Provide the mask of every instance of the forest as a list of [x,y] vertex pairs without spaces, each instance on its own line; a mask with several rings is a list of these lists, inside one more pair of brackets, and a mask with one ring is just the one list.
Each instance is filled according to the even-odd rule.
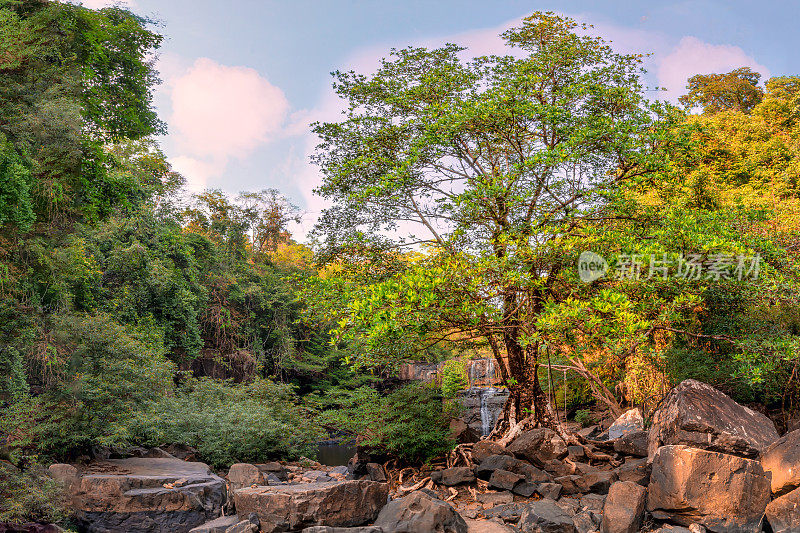
[[[458,43],[434,49],[411,47],[388,51],[375,73],[334,72],[332,85],[346,108],[340,121],[314,123],[319,142],[313,159],[322,177],[316,193],[329,202],[310,235],[292,235],[289,228],[304,214],[279,190],[189,192],[157,142],[167,127],[155,111],[153,93],[160,81],[154,58],[162,42],[157,25],[121,6],[95,10],[50,0],[0,0],[0,498],[0,522],[66,522],[69,511],[52,496],[58,489],[46,473],[47,464],[87,460],[102,451],[178,444],[192,447],[213,469],[243,462],[313,458],[319,442],[340,437],[402,466],[434,463],[457,446],[450,430],[470,358],[491,358],[509,396],[490,438],[506,443],[528,428],[543,426],[564,431],[564,415],[579,422],[603,412],[614,418],[635,405],[648,421],[671,388],[688,377],[705,382],[770,418],[781,432],[796,429],[800,415],[800,262],[800,76],[762,77],[748,68],[691,76],[678,106],[653,97],[642,82],[643,55],[622,55],[575,20],[551,13],[535,13],[502,35],[509,54],[465,59]],[[401,363],[445,362],[435,383],[404,383],[397,378]],[[588,280],[581,269],[589,252],[604,271]]]

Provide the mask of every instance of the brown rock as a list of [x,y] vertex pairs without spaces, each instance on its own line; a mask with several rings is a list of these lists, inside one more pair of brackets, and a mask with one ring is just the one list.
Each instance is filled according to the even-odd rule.
[[51,477],[61,482],[68,488],[78,479],[78,470],[74,466],[67,464],[54,464],[49,467],[49,472]]
[[453,508],[450,504],[420,491],[416,491],[403,498],[388,503],[383,508],[375,521],[374,525],[380,527],[387,533],[420,533],[425,532],[448,533],[467,533],[468,529],[464,520]]
[[764,472],[759,462],[731,455],[677,445],[660,447],[654,457],[648,493],[647,509],[656,519],[669,520],[687,526],[696,522],[717,533],[756,532],[760,530],[760,521],[770,497],[769,478]]
[[512,490],[516,484],[524,480],[524,476],[504,470],[495,470],[492,474],[489,480],[489,485],[490,487],[502,490]]
[[640,431],[644,429],[644,421],[641,413],[638,408],[634,408],[628,410],[615,420],[608,429],[608,435],[610,439],[618,439],[632,432]]
[[602,533],[635,533],[639,530],[644,512],[646,499],[646,489],[640,485],[632,482],[616,482],[611,487],[605,502],[601,527]]
[[341,482],[325,482],[308,484],[245,488],[235,491],[235,503],[237,512],[241,515],[256,513],[260,521],[261,531],[267,533],[296,530],[317,525],[325,525],[337,527],[349,527],[363,525],[374,520],[386,502],[389,488],[387,484],[365,480],[353,480]]
[[546,428],[536,428],[522,433],[505,448],[517,457],[530,462],[540,467],[544,466],[547,462],[553,459],[560,459],[567,455],[567,449],[566,444],[553,430]]
[[524,533],[575,533],[576,530],[572,518],[552,500],[543,499],[529,504],[525,509],[520,517],[517,527]]
[[772,529],[773,533],[784,533],[800,531],[800,489],[796,489],[786,494],[779,497],[768,504],[766,508],[766,517]]
[[510,455],[510,452],[507,451],[505,447],[495,442],[486,440],[480,440],[473,445],[472,450],[472,458],[477,463],[481,462],[491,455]]
[[588,493],[607,494],[611,485],[616,479],[616,473],[612,471],[597,471],[584,474],[579,477],[577,484],[580,493]]
[[458,444],[465,443],[477,443],[480,439],[480,435],[463,420],[455,418],[450,420],[450,433],[453,438]]
[[626,461],[625,463],[616,470],[618,481],[629,481],[634,482],[645,487],[649,484],[651,468],[645,457],[640,459],[634,459]]
[[761,463],[765,471],[771,472],[772,478],[771,484],[772,492],[778,495],[787,493],[800,486],[800,429],[786,434],[771,445],[763,452]]
[[766,416],[741,405],[713,387],[695,380],[685,380],[671,391],[660,409],[654,414],[649,439],[648,452],[651,459],[659,447],[664,445],[683,444],[698,448],[751,458],[756,458],[774,442],[778,439],[778,434],[773,423]]
[[639,431],[631,431],[619,438],[614,443],[614,450],[619,453],[639,457],[647,457],[648,453],[648,444],[649,432],[641,430]]
[[431,472],[431,479],[434,483],[447,486],[453,486],[475,482],[476,478],[472,469],[468,467],[454,467],[437,471]]
[[227,478],[234,490],[255,485],[266,485],[263,475],[259,469],[254,465],[246,463],[237,463],[230,466]]
[[377,463],[367,463],[366,465],[367,475],[371,481],[382,482],[386,482],[387,480],[386,473],[383,466]]

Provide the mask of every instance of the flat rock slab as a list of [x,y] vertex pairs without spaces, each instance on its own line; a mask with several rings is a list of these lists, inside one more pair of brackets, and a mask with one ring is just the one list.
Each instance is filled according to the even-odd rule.
[[800,430],[796,430],[786,434],[768,447],[762,454],[761,462],[765,471],[771,472],[772,478],[771,484],[773,493],[780,495],[791,491],[800,486]]
[[276,532],[297,531],[314,526],[351,527],[364,525],[373,521],[386,503],[389,490],[388,484],[365,480],[338,481],[292,485],[270,486],[244,488],[236,491],[234,497],[237,512],[243,517],[255,512],[260,520],[260,531],[271,533]]
[[514,530],[507,526],[493,521],[485,520],[473,520],[465,519],[467,526],[467,533],[513,533]]
[[220,515],[223,506],[227,499],[227,488],[224,480],[213,474],[206,464],[167,458],[131,458],[115,460],[110,460],[90,466],[85,474],[72,487],[72,505],[83,530],[89,533],[113,533],[124,531],[143,533],[184,533]]
[[773,443],[778,440],[779,436],[772,421],[764,415],[741,405],[720,391],[704,383],[690,379],[682,382],[669,393],[662,406],[654,415],[649,437],[648,452],[651,459],[660,446],[683,444],[698,448],[751,458],[756,458]]

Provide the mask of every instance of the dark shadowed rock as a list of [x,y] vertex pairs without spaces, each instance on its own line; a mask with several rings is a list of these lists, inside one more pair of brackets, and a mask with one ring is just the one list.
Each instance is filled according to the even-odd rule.
[[226,533],[227,529],[239,523],[240,521],[238,515],[233,515],[229,516],[223,516],[210,521],[190,530],[189,533]]
[[524,533],[575,533],[576,530],[572,518],[552,500],[544,499],[528,504],[516,525]]
[[505,448],[517,457],[530,462],[540,467],[544,466],[550,460],[562,458],[567,455],[567,450],[566,443],[553,430],[546,428],[536,428],[522,433]]
[[765,471],[771,472],[772,478],[771,484],[772,492],[778,495],[785,494],[800,486],[800,429],[786,434],[768,447],[762,454],[761,463]]
[[516,484],[524,480],[524,476],[504,470],[495,470],[492,474],[489,480],[489,487],[504,490],[512,490]]
[[386,482],[387,480],[386,473],[384,468],[381,464],[375,463],[366,463],[366,469],[368,478],[372,481],[381,482]]
[[497,518],[510,523],[517,523],[523,512],[527,507],[526,503],[516,502],[491,508],[484,511],[484,516],[490,519]]
[[632,482],[616,482],[611,487],[603,509],[602,528],[602,533],[637,533],[641,525],[646,503],[646,489],[640,485]]
[[795,490],[777,498],[769,503],[766,508],[766,518],[774,533],[784,533],[800,531],[800,488]]
[[513,495],[509,492],[496,492],[476,493],[476,500],[484,505],[485,508],[489,508],[507,504],[513,503]]
[[612,471],[595,471],[580,475],[576,483],[580,493],[588,493],[607,494],[611,485],[616,479],[616,473]]
[[624,464],[617,468],[616,472],[618,481],[631,481],[646,487],[649,483],[651,467],[646,458],[642,458],[640,459],[629,459]]
[[375,526],[365,526],[349,528],[345,527],[315,526],[303,529],[301,533],[385,533],[382,528]]
[[458,444],[465,443],[477,443],[480,439],[480,434],[471,427],[462,419],[451,419],[450,424],[450,432],[452,437]]
[[532,496],[538,491],[538,484],[525,481],[520,481],[522,482],[516,484],[512,490],[514,494],[528,498]]
[[544,498],[556,500],[560,497],[563,486],[557,483],[542,483],[537,486],[537,493]]
[[281,481],[288,481],[288,473],[286,469],[283,465],[278,462],[268,462],[270,463],[257,464],[255,465],[264,476],[265,480],[271,475]]
[[454,467],[432,472],[430,477],[434,483],[447,486],[454,486],[462,484],[472,483],[477,479],[472,469],[468,467]]
[[554,482],[562,486],[562,494],[575,494],[583,492],[583,490],[580,484],[581,480],[581,476],[577,475],[569,475],[555,478]]
[[606,499],[606,496],[599,494],[586,494],[580,498],[580,505],[582,509],[594,511],[598,514],[602,513]]
[[126,531],[147,533],[176,532],[185,532],[220,515],[227,498],[227,488],[224,480],[213,474],[206,464],[173,459],[130,458],[126,459],[113,459],[90,467],[87,474],[73,485],[73,505],[82,530],[91,533],[112,533]]
[[576,529],[577,533],[589,533],[593,531],[597,531],[599,528],[601,520],[599,516],[594,512],[590,510],[586,510],[580,512],[573,517],[573,523]]
[[373,521],[386,502],[389,489],[388,484],[367,480],[353,480],[341,482],[332,482],[247,488],[235,491],[235,503],[238,514],[256,513],[261,523],[261,531],[268,533],[297,530],[316,525],[324,525],[338,527],[360,526]]
[[685,380],[671,391],[660,408],[654,415],[650,433],[648,451],[651,459],[659,446],[679,444],[750,458],[756,458],[779,437],[774,425],[766,416],[741,405],[713,387],[695,380]]
[[677,445],[660,447],[654,457],[648,490],[647,509],[656,519],[672,521],[687,526],[696,522],[717,533],[754,532],[760,531],[760,521],[770,497],[769,478],[764,472],[759,462],[741,457]]
[[495,455],[487,458],[479,464],[475,471],[478,478],[488,481],[495,470],[505,470],[523,476],[526,481],[533,483],[540,483],[552,481],[551,477],[545,472],[524,461],[520,460],[508,455]]
[[648,441],[649,433],[646,431],[641,430],[637,431],[631,431],[619,438],[614,443],[614,448],[616,452],[637,457],[647,457],[648,453]]
[[375,521],[374,525],[382,528],[385,533],[420,533],[425,532],[448,533],[467,533],[467,526],[464,520],[453,508],[449,503],[431,497],[423,492],[415,491],[401,499],[395,500],[385,505]]

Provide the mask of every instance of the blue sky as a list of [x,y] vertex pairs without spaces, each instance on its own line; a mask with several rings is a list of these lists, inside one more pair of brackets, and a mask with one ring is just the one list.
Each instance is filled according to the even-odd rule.
[[[330,89],[330,71],[347,68],[368,72],[392,46],[434,45],[450,42],[468,45],[476,54],[502,51],[497,34],[534,10],[553,10],[595,25],[594,32],[607,39],[622,52],[649,52],[647,84],[668,87],[665,98],[677,98],[689,75],[702,72],[722,72],[746,65],[768,76],[800,73],[800,36],[795,30],[800,4],[790,0],[740,1],[619,1],[605,0],[529,1],[312,0],[128,0],[124,3],[136,12],[157,19],[166,38],[158,62],[164,80],[155,101],[171,132],[161,143],[174,166],[186,176],[190,189],[219,188],[231,193],[277,187],[308,214],[297,234],[307,229],[324,204],[310,192],[320,180],[315,168],[307,163],[315,142],[307,125],[314,120],[335,120],[339,106]],[[87,7],[102,7],[112,0],[82,0]]]

